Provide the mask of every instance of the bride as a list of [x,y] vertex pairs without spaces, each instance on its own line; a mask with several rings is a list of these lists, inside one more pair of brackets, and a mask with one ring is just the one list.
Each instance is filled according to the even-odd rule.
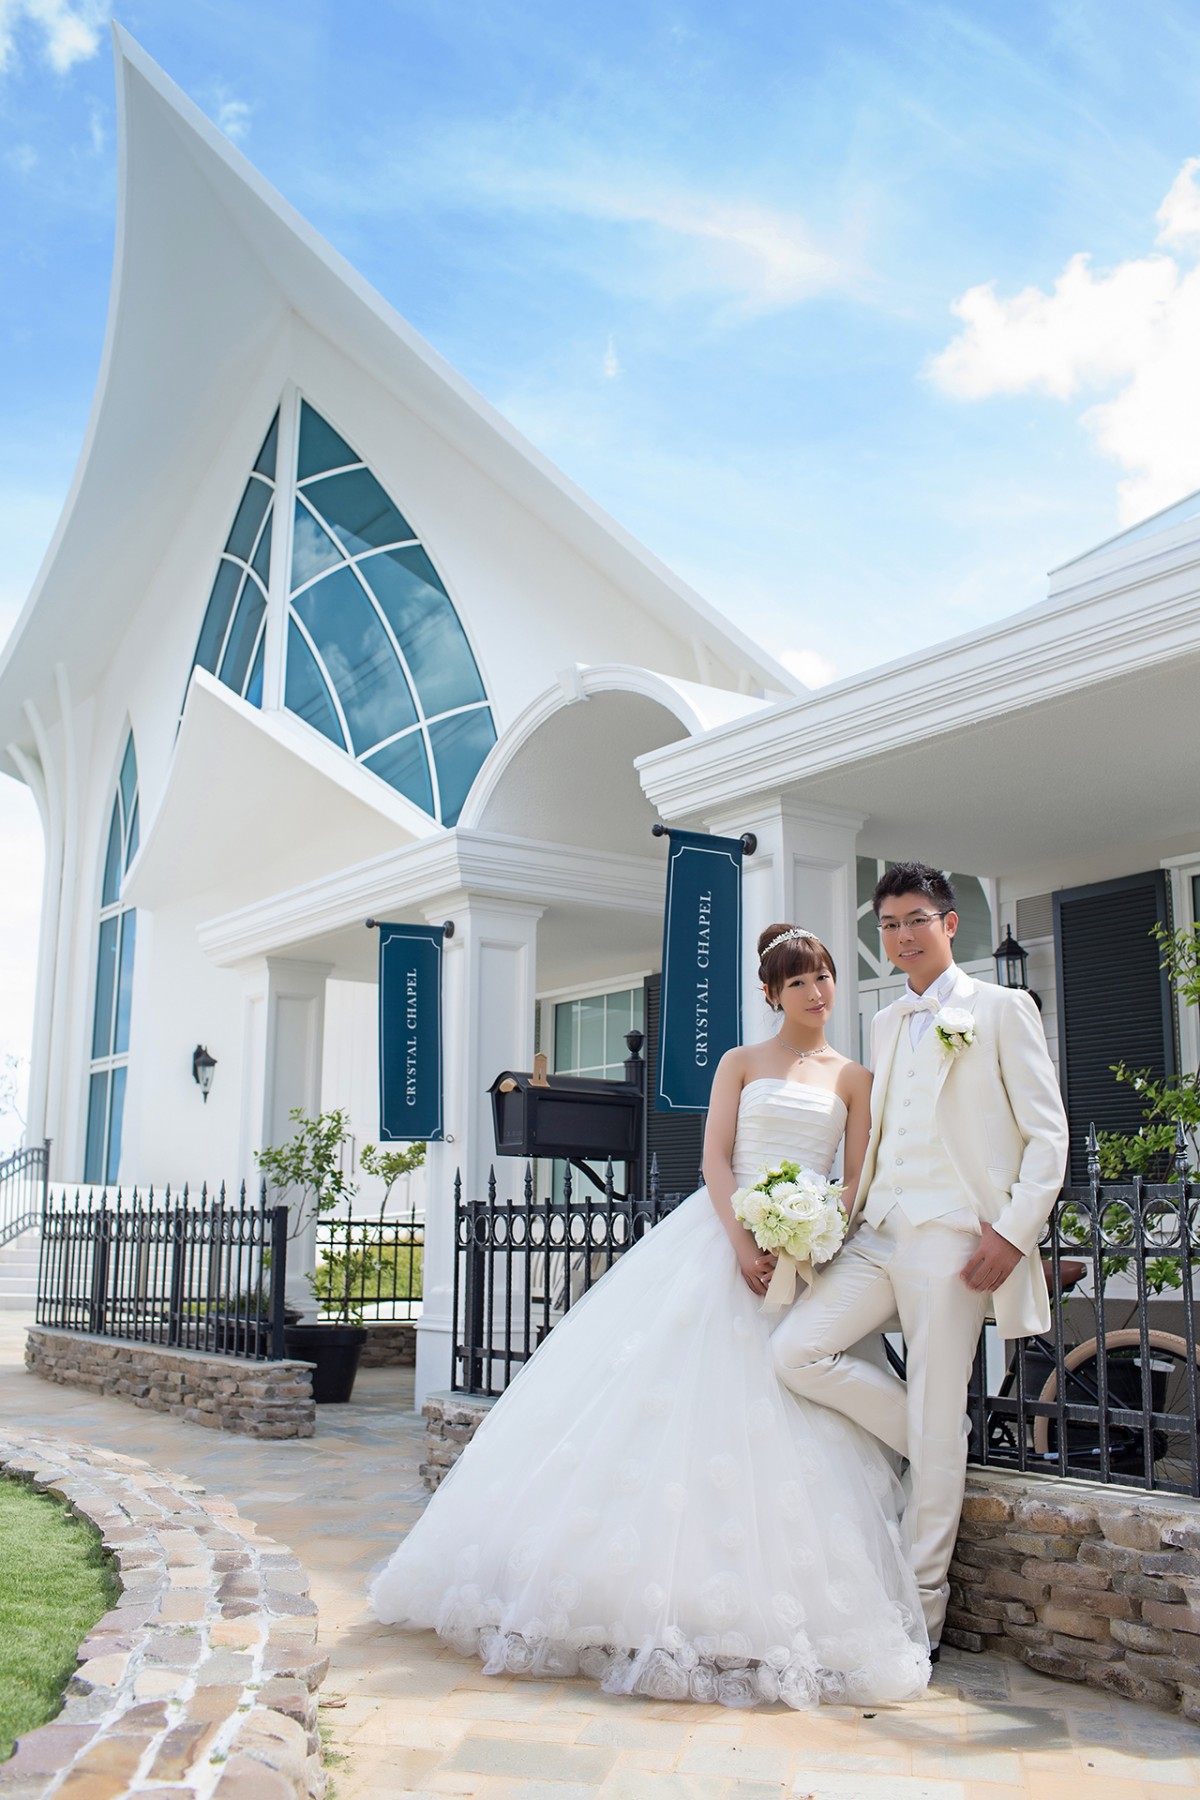
[[795,1398],[775,1379],[762,1300],[774,1263],[731,1214],[732,1191],[785,1156],[826,1174],[844,1137],[848,1203],[867,1142],[870,1076],[824,1041],[836,983],[832,957],[809,931],[777,924],[759,937],[760,977],[781,1029],[770,1041],[727,1053],[714,1079],[704,1150],[705,1184],[618,1262],[565,1316],[485,1420],[423,1515],[370,1586],[371,1607],[382,1622],[434,1630],[457,1651],[482,1658],[485,1673],[588,1678],[612,1693],[747,1706],[780,1700],[797,1709],[828,1702],[878,1703],[914,1697],[929,1681],[928,1645],[914,1581],[903,1559],[899,1530],[900,1490],[889,1456],[872,1436],[838,1414]]

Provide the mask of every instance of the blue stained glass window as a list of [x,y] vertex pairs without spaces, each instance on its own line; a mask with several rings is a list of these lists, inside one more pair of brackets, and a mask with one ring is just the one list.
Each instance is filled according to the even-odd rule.
[[344,567],[306,589],[294,600],[294,612],[305,626],[335,690],[349,728],[355,755],[363,755],[386,738],[417,722],[416,706],[379,614],[354,574]]
[[317,521],[301,500],[297,498],[294,517],[291,586],[293,592],[320,574],[345,562],[345,556],[341,548]]
[[249,681],[246,688],[245,697],[250,704],[262,708],[263,672],[266,633],[264,627],[259,636],[257,649]]
[[453,607],[426,553],[417,545],[375,554],[359,564],[405,653],[426,717],[484,700],[486,696],[471,649]]
[[[192,665],[217,674],[224,684],[259,706],[262,702],[261,667],[253,658],[261,612],[269,582],[279,418],[276,412],[242,494],[210,594]],[[245,574],[252,568],[261,586],[261,592]],[[236,617],[233,609],[240,592],[241,602]],[[259,677],[253,698],[250,691],[257,673]],[[253,595],[257,595],[258,615],[254,613]]]
[[357,464],[362,460],[319,414],[306,402],[302,402],[297,465],[297,480],[302,482],[309,477],[331,469]]
[[107,1118],[110,1071],[104,1070],[92,1074],[89,1081],[89,1098],[85,1148],[84,1179],[88,1181],[101,1181],[106,1179],[104,1150],[107,1133]]
[[[440,576],[407,520],[355,451],[307,402],[302,402],[297,467],[298,492],[293,539],[291,609],[317,647],[315,660],[299,631],[289,629],[285,704],[338,743],[334,694],[349,724],[353,754],[369,770],[446,823],[453,823],[495,734],[487,696],[471,647]],[[434,748],[437,800],[429,763],[429,741],[417,725],[426,722]],[[461,724],[437,718],[470,707]]]
[[122,834],[119,802],[114,798],[102,883],[102,905],[114,903],[118,897],[122,870]]
[[[478,768],[495,739],[495,726],[475,656],[444,583],[409,522],[357,452],[307,401],[301,400],[295,454],[275,415],[240,500],[213,582],[193,661],[255,706],[262,706],[267,688],[267,608],[287,608],[283,706],[447,825],[456,821]],[[277,510],[292,527],[287,593],[270,593],[272,540]]]
[[100,927],[97,963],[92,1048],[92,1058],[108,1056],[112,1053],[113,1000],[116,986],[119,916],[115,914],[102,920]]
[[244,562],[248,562],[258,539],[258,533],[271,499],[273,489],[266,481],[252,476],[247,485],[226,545],[226,552]]
[[427,813],[433,813],[433,794],[422,733],[418,730],[408,733],[365,759],[365,765]]
[[326,684],[301,632],[292,622],[289,626],[285,699],[286,708],[320,731],[341,749],[346,749],[342,730]]
[[305,498],[328,524],[333,532],[352,554],[413,539],[415,535],[405,519],[394,506],[381,486],[365,468],[358,468],[311,482],[304,490]]
[[112,1068],[111,1077],[107,1151],[104,1178],[107,1183],[114,1183],[118,1180],[123,1127],[123,1113],[127,1076],[127,1066],[122,1065]]
[[119,779],[120,794],[124,816],[127,820],[131,816],[137,789],[137,767],[132,734],[130,734],[122,760]]
[[269,577],[273,519],[270,512],[265,521],[264,527],[251,565],[265,593],[269,590]]
[[89,1181],[115,1181],[119,1163],[129,1044],[136,940],[136,911],[120,905],[121,884],[138,848],[140,810],[136,753],[131,731],[126,740],[112,805],[102,873],[85,1141],[84,1178]]
[[443,822],[448,825],[456,823],[471,785],[484,759],[497,738],[489,708],[479,708],[431,722],[428,728],[437,771]]
[[275,477],[278,436],[279,415],[276,413],[253,468],[273,482]]
[[129,1029],[136,934],[136,911],[128,908],[121,916],[120,942],[117,966],[116,1005],[113,1031],[112,1054],[117,1055],[127,1054],[129,1047]]
[[247,685],[247,678],[265,608],[261,595],[252,579],[247,575],[229,635],[220,670],[220,680],[236,692],[243,693]]
[[199,666],[211,673],[215,673],[243,574],[240,565],[222,558],[211,593],[195,654],[193,666]]

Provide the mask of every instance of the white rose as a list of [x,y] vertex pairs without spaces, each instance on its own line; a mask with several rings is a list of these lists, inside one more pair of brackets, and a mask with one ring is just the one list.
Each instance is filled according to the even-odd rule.
[[970,1036],[974,1029],[974,1017],[968,1010],[960,1008],[942,1008],[936,1015],[936,1023],[943,1030],[953,1035]]
[[788,1209],[790,1216],[798,1221],[805,1222],[819,1218],[825,1210],[823,1197],[810,1191],[796,1194],[792,1199]]

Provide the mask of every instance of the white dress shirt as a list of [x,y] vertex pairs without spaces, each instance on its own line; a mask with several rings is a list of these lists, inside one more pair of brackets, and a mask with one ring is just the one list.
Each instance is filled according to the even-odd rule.
[[[956,966],[952,963],[925,992],[924,996],[918,996],[907,982],[901,1001],[935,1001],[938,1007],[944,1004],[953,990],[958,974]],[[916,1048],[934,1023],[934,1011],[925,1004],[912,1011],[909,1018],[909,1034],[911,1047]]]

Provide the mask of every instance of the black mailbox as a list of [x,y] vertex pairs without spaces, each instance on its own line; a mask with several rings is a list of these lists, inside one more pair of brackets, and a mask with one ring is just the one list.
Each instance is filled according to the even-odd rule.
[[641,1155],[643,1095],[639,1084],[554,1075],[537,1082],[531,1073],[505,1071],[491,1085],[496,1151],[499,1156],[552,1157],[570,1160],[588,1158],[637,1164]]

